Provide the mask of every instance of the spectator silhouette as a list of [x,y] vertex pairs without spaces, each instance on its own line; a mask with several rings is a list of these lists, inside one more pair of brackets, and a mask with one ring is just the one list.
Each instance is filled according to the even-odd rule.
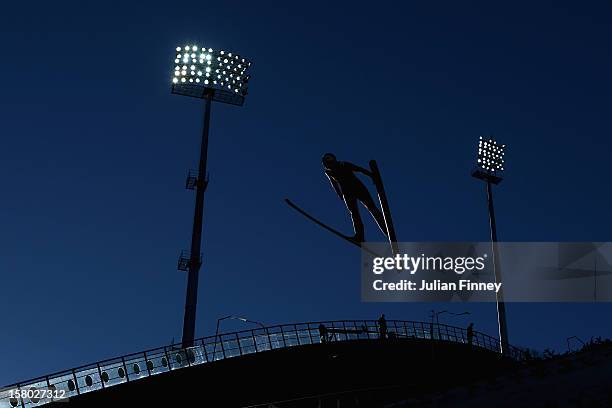
[[467,341],[468,345],[472,345],[473,343],[473,334],[474,336],[473,329],[473,323],[470,323],[467,328]]
[[386,339],[387,337],[387,324],[384,313],[382,314],[378,320],[379,331],[379,335],[380,339]]
[[321,343],[326,343],[328,340],[328,333],[327,329],[325,325],[321,323],[318,327],[319,330],[320,340]]

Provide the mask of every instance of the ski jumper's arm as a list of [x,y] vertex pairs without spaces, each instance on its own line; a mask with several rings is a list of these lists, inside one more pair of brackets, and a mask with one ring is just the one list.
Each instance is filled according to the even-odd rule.
[[372,177],[373,176],[372,172],[366,169],[349,162],[345,162],[347,168],[354,172],[358,172],[367,175],[368,177]]
[[336,180],[333,178],[328,170],[325,170],[325,173],[335,191],[341,200],[342,198],[343,200],[343,195],[340,187]]

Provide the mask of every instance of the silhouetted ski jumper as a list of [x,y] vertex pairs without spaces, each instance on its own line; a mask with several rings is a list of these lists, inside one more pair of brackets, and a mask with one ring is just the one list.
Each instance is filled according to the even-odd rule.
[[355,233],[353,239],[359,242],[363,242],[365,237],[364,227],[357,203],[358,200],[366,207],[375,220],[383,234],[387,235],[385,223],[383,215],[374,202],[367,188],[355,174],[355,172],[359,172],[372,178],[372,173],[368,170],[348,162],[337,161],[335,155],[327,153],[323,156],[322,161],[326,174],[339,197],[344,201],[350,213]]

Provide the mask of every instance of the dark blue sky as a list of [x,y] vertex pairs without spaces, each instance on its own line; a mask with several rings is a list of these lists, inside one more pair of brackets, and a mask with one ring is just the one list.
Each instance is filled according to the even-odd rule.
[[[399,238],[405,241],[484,241],[489,237],[484,185],[469,176],[477,137],[491,134],[509,146],[507,176],[496,192],[500,240],[514,241],[610,241],[612,195],[609,188],[612,73],[610,3],[536,2],[517,3],[415,2],[411,4],[336,2],[182,2],[113,3],[48,2],[4,4],[0,19],[2,59],[0,105],[0,274],[0,307],[5,317],[0,337],[0,385],[180,339],[187,275],[175,270],[178,253],[189,246],[194,195],[183,188],[186,170],[197,165],[202,106],[197,100],[169,94],[174,47],[191,42],[238,52],[254,60],[250,93],[244,108],[214,105],[209,164],[211,179],[205,206],[204,261],[199,295],[198,335],[212,334],[217,317],[237,313],[269,324],[324,319],[376,318],[383,311],[389,319],[426,320],[430,309],[470,310],[477,329],[496,334],[495,304],[365,304],[360,302],[359,251],[301,218],[282,202],[286,196],[349,233],[349,218],[321,171],[320,156],[325,150],[362,165],[376,158],[383,172]],[[536,348],[564,349],[567,336],[612,335],[609,305],[508,304],[510,342]],[[381,240],[368,220],[369,239]],[[445,318],[444,322],[466,325],[468,320]],[[226,321],[226,330],[246,327]]]

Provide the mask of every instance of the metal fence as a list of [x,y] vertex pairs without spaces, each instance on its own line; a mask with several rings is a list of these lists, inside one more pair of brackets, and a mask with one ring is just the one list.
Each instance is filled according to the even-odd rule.
[[[383,336],[390,341],[394,339],[429,339],[459,343],[471,342],[473,346],[500,353],[500,343],[498,339],[479,332],[474,331],[470,341],[466,329],[447,325],[423,322],[388,320],[382,335],[378,322],[369,320],[346,320],[302,323],[279,325],[223,334],[196,339],[193,347],[185,348],[176,345],[166,346],[102,361],[3,387],[0,391],[0,408],[25,407],[41,406],[52,402],[53,398],[48,398],[50,394],[67,398],[182,368],[269,350],[328,342],[335,342],[357,340],[379,339]],[[524,359],[524,352],[516,347],[508,346],[504,354],[508,357],[519,361]],[[42,398],[36,398],[42,390],[46,390]]]

